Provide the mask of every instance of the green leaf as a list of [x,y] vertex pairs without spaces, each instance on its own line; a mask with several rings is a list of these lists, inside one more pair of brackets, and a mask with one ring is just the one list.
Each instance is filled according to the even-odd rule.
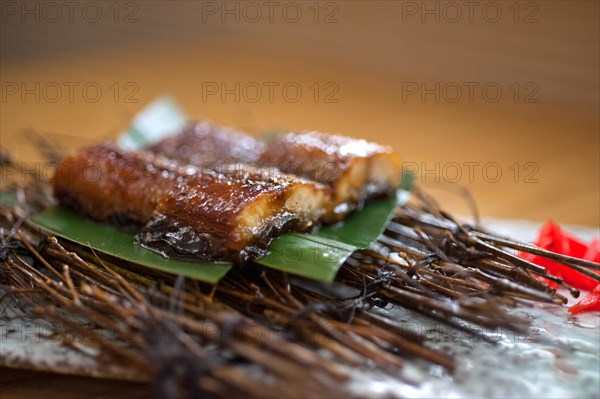
[[338,269],[351,254],[355,251],[356,247],[315,235],[292,233],[278,237],[270,243],[268,254],[256,262],[271,268],[316,280],[328,282],[333,281]]
[[[315,280],[331,283],[344,261],[356,250],[367,248],[378,238],[389,221],[396,206],[405,201],[408,193],[400,189],[395,197],[370,202],[363,210],[352,215],[340,224],[323,228],[319,232],[312,234],[290,233],[277,238],[270,244],[268,254],[257,262],[268,267]],[[218,282],[231,268],[231,263],[201,263],[169,259],[142,247],[135,242],[133,234],[91,221],[63,207],[54,207],[31,216],[32,222],[52,234],[135,264],[164,272],[183,275],[187,277],[214,284]]]
[[228,263],[201,263],[169,259],[142,247],[135,242],[133,234],[91,221],[63,207],[52,207],[31,217],[32,221],[41,228],[55,235],[82,245],[88,246],[96,250],[138,265],[173,274],[184,276],[209,283],[215,284],[231,269],[232,265]]
[[398,204],[400,197],[404,202],[404,197],[407,193],[399,190],[396,195],[389,198],[372,201],[367,204],[362,211],[355,213],[346,218],[342,224],[325,227],[315,234],[315,235],[347,244],[359,249],[364,249],[369,247],[379,236],[382,233],[392,217],[392,212]]
[[6,191],[8,192],[0,192],[0,204],[11,207],[14,207],[17,203],[17,197],[16,192],[10,192]]
[[327,283],[333,281],[338,270],[345,261],[354,251],[367,248],[376,241],[387,225],[393,214],[394,209],[400,204],[405,202],[408,196],[408,192],[400,189],[393,198],[370,201],[363,210],[349,216],[342,224],[323,228],[319,232],[312,234],[287,234],[277,238],[270,244],[268,254],[257,262],[265,266]]

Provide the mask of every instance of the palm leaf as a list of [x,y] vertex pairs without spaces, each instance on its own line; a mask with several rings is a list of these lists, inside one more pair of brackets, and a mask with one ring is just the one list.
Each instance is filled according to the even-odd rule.
[[381,234],[389,222],[396,207],[407,200],[408,192],[400,189],[396,194],[390,198],[372,201],[365,206],[363,210],[348,217],[343,223],[333,226],[328,226],[313,234],[287,234],[277,238],[270,243],[268,254],[257,262],[265,266],[297,275],[324,282],[331,282],[346,259],[356,250],[368,248]]

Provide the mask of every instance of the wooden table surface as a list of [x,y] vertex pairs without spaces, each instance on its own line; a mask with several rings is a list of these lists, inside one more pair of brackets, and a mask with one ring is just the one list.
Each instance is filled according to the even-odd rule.
[[[36,167],[47,168],[23,132],[33,128],[68,149],[116,136],[143,105],[164,92],[174,95],[191,117],[205,117],[259,134],[266,130],[284,128],[321,130],[362,137],[394,146],[409,167],[420,173],[418,180],[452,212],[469,213],[460,190],[464,187],[472,193],[483,216],[525,219],[600,226],[599,3],[594,1],[491,2],[481,2],[471,15],[462,7],[460,16],[444,2],[428,2],[436,14],[427,14],[424,2],[321,2],[294,2],[303,14],[297,23],[291,9],[275,8],[271,22],[265,9],[259,18],[238,1],[239,15],[225,14],[218,2],[139,2],[101,4],[103,15],[96,23],[76,11],[71,22],[66,12],[54,23],[54,14],[24,15],[12,9],[2,9],[0,145]],[[1,398],[94,397],[145,398],[149,388],[132,384],[0,369]]]

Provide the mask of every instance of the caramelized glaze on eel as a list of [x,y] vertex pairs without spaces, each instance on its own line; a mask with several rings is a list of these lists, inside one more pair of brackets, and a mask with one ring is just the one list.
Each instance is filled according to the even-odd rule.
[[399,159],[390,148],[363,140],[317,132],[289,133],[276,137],[268,143],[264,143],[246,134],[205,121],[201,121],[190,125],[179,134],[167,138],[151,147],[150,151],[189,163],[218,169],[223,163],[228,164],[236,162],[244,164],[254,164],[277,173],[285,173],[301,176],[325,185],[330,189],[331,202],[322,218],[326,221],[331,222],[340,220],[350,212],[361,207],[368,198],[397,190],[401,176],[401,164]]
[[255,168],[228,168],[227,174],[179,164],[169,159],[146,152],[125,151],[111,144],[103,144],[82,150],[68,157],[59,164],[54,181],[54,194],[61,203],[77,210],[95,220],[124,224],[145,225],[137,237],[142,245],[167,255],[200,259],[228,259],[241,262],[263,255],[270,239],[285,231],[307,231],[315,227],[329,201],[327,188],[319,184],[283,174],[274,177],[267,171]]

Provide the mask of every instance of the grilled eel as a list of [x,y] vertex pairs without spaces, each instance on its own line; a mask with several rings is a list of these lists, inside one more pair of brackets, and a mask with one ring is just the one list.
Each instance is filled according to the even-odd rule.
[[70,155],[59,164],[54,180],[54,194],[59,202],[76,210],[95,220],[127,225],[143,226],[136,237],[141,244],[148,248],[169,256],[207,260],[231,260],[240,263],[263,255],[271,239],[286,231],[309,231],[315,227],[329,201],[327,188],[317,183],[282,174],[275,176],[265,170],[249,167],[243,169],[235,168],[222,173],[181,164],[149,152],[125,151],[112,144],[101,144]]
[[277,137],[268,144],[257,161],[261,166],[276,165],[282,172],[296,174],[327,185],[331,189],[333,206],[326,215],[330,221],[340,220],[349,212],[362,207],[367,199],[381,194],[390,194],[398,188],[401,178],[401,162],[390,148],[363,140],[311,131],[310,132],[290,133]]
[[325,184],[330,190],[332,198],[331,206],[324,216],[324,220],[330,222],[341,220],[347,213],[361,207],[368,198],[379,195],[393,192],[399,186],[401,175],[401,164],[399,159],[390,148],[363,140],[317,132],[289,133],[275,138],[266,144],[248,135],[205,121],[190,124],[179,134],[167,138],[151,147],[151,151],[195,165],[212,165],[217,168],[219,163],[230,163],[235,162],[248,163],[304,177]]

